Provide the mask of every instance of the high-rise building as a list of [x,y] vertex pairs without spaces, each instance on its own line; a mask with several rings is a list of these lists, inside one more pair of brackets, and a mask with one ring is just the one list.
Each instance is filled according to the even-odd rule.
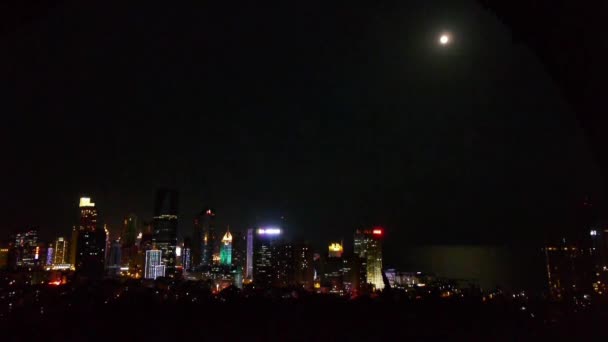
[[165,270],[164,265],[162,265],[162,250],[147,250],[146,253],[145,260],[144,279],[155,279],[159,277],[165,277]]
[[138,217],[134,214],[129,214],[123,221],[122,244],[127,247],[131,247],[135,245],[137,236],[139,232],[139,222]]
[[195,233],[193,244],[193,246],[197,243],[196,239],[198,239],[197,233],[199,230],[202,236],[201,247],[201,265],[208,267],[219,264],[219,252],[220,242],[218,239],[215,224],[215,217],[216,215],[213,209],[208,208],[199,214],[195,222]]
[[108,255],[109,255],[106,263],[107,267],[107,271],[108,275],[112,277],[119,276],[121,271],[122,263],[122,244],[119,238],[111,242]]
[[96,231],[97,227],[97,216],[98,215],[97,210],[95,207],[95,203],[91,202],[91,199],[87,197],[82,197],[79,202],[80,214],[80,230]]
[[228,230],[223,237],[221,241],[220,260],[220,264],[224,266],[231,266],[232,264],[232,245],[233,239],[231,234],[229,230]]
[[252,265],[252,278],[253,282],[261,287],[270,287],[276,285],[281,279],[280,270],[281,240],[283,232],[278,228],[259,228],[248,230],[248,241],[247,241],[248,255],[247,266]]
[[192,259],[191,248],[187,247],[184,247],[182,259],[183,267],[184,270],[191,270],[192,264]]
[[18,267],[29,268],[36,267],[40,265],[40,248],[38,240],[38,231],[33,229],[26,232],[16,234],[15,239],[16,265]]
[[49,266],[53,264],[54,260],[55,251],[51,244],[48,248],[47,246],[46,258],[45,262],[45,266]]
[[98,214],[94,203],[87,197],[82,197],[79,204],[80,214],[80,224],[77,230],[76,237],[76,247],[75,268],[80,274],[84,274],[90,277],[99,277],[103,275],[106,249],[106,235],[105,231],[97,226],[97,218]]
[[54,250],[55,256],[54,254],[53,264],[68,264],[66,256],[67,258],[68,247],[68,243],[66,239],[62,237],[56,238]]
[[176,254],[177,240],[178,218],[178,192],[174,190],[161,189],[157,192],[154,211],[153,226],[154,231],[153,238],[154,245],[162,252],[162,263],[165,267],[166,276],[174,277],[176,270]]
[[314,270],[313,265],[313,251],[311,246],[305,242],[301,241],[293,244],[294,248],[293,253],[293,258],[294,280],[295,284],[311,291],[313,287]]
[[246,250],[245,259],[246,259],[245,264],[245,268],[244,272],[245,276],[245,280],[251,282],[253,279],[253,270],[254,240],[254,236],[255,229],[248,229],[246,235],[246,245],[245,252]]
[[356,255],[365,260],[366,264],[366,283],[370,283],[376,290],[380,290],[384,288],[384,283],[382,275],[382,239],[385,231],[379,227],[375,227],[368,230],[356,230],[354,238],[354,251]]

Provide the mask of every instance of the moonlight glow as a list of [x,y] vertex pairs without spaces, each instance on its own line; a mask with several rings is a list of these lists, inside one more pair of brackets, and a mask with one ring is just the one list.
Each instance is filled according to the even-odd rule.
[[442,45],[447,45],[450,41],[450,36],[446,34],[442,34],[439,39],[439,43]]

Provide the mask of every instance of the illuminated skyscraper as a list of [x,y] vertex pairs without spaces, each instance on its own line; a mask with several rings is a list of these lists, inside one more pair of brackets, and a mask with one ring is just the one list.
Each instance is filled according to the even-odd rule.
[[245,255],[246,260],[245,265],[246,263],[245,272],[245,278],[248,282],[253,280],[253,269],[254,241],[254,237],[255,229],[248,229],[246,236],[246,257]]
[[34,267],[40,265],[40,248],[38,240],[38,235],[37,230],[29,230],[28,232],[16,234],[15,239],[15,251],[17,256],[16,261],[16,266],[19,267],[29,268]]
[[53,263],[54,264],[66,264],[68,263],[66,259],[67,255],[68,247],[68,242],[63,237],[59,237],[55,242],[55,249],[54,247],[55,253]]
[[96,231],[97,227],[97,210],[95,207],[95,203],[91,202],[91,199],[87,197],[82,197],[79,202],[80,214],[80,230]]
[[182,257],[183,269],[186,270],[191,270],[192,264],[191,248],[185,246],[183,252]]
[[165,270],[164,265],[162,265],[162,250],[146,250],[145,264],[145,268],[144,279],[156,279],[157,277],[161,277],[165,276]]
[[106,236],[105,231],[97,226],[97,218],[98,214],[94,203],[87,197],[82,197],[79,204],[80,214],[80,223],[76,235],[76,269],[79,273],[84,274],[90,277],[99,277],[103,275],[106,246]]
[[167,276],[171,277],[175,276],[176,266],[177,228],[178,228],[178,193],[174,190],[161,189],[157,192],[154,211],[153,226],[154,230],[153,239],[154,244],[162,253],[162,263],[165,267],[165,271]]
[[46,266],[52,265],[54,258],[55,253],[54,249],[51,244],[51,246],[47,247],[45,265]]
[[226,266],[231,266],[232,264],[232,243],[233,239],[231,234],[228,230],[223,237],[221,242],[220,259],[220,264]]
[[[248,254],[247,266],[252,265],[252,274],[254,283],[262,287],[270,287],[277,284],[280,280],[280,262],[282,230],[278,228],[259,228],[248,230],[248,237],[251,241],[247,240]],[[249,248],[251,245],[251,251]]]
[[354,243],[354,253],[366,262],[366,282],[372,284],[376,290],[380,290],[384,288],[384,284],[382,274],[382,238],[384,234],[384,229],[375,226],[373,229],[367,230],[358,230],[355,232]]

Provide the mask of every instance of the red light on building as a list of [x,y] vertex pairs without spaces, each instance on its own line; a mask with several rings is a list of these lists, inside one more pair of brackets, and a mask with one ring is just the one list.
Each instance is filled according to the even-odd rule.
[[383,233],[382,229],[373,229],[372,234],[377,235],[382,235]]

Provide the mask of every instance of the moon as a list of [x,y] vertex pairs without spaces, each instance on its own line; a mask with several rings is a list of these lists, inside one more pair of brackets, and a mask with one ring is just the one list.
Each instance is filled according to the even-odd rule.
[[447,34],[442,34],[439,39],[439,43],[442,45],[446,45],[450,43],[450,36]]

